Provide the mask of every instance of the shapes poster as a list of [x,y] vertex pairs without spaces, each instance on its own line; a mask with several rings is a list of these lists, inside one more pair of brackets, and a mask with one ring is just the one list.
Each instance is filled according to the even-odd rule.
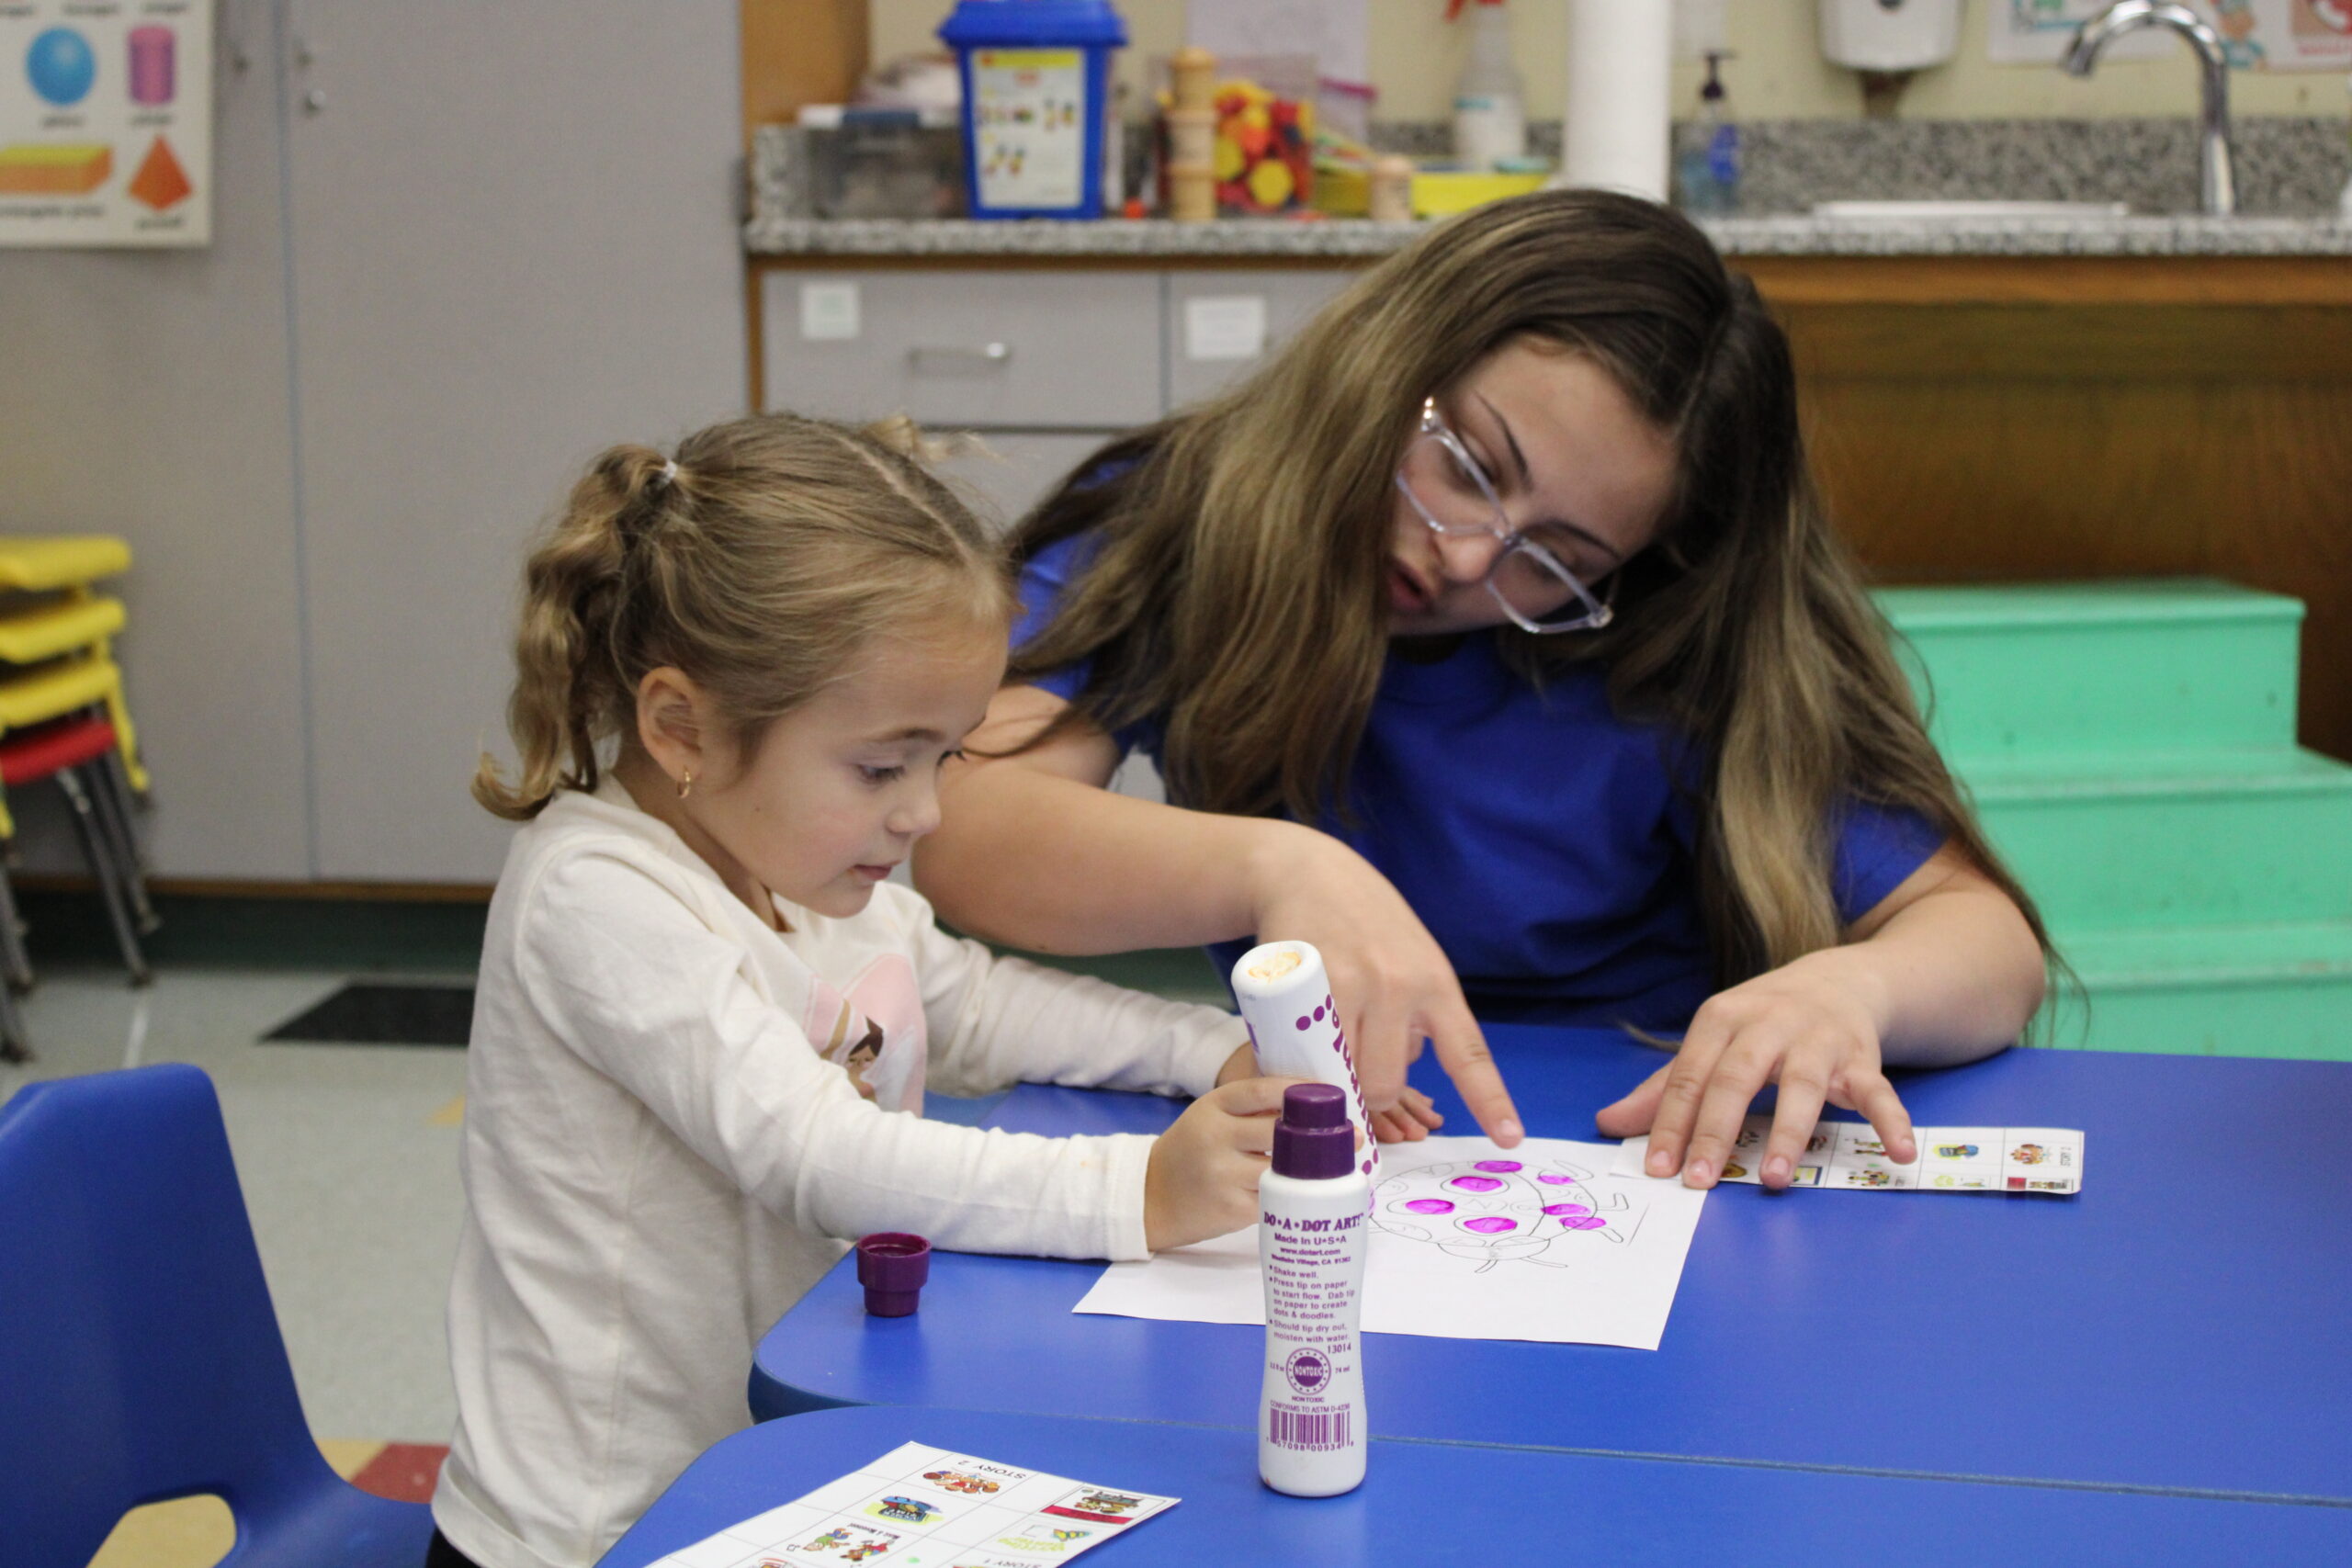
[[211,205],[213,0],[0,0],[0,244],[15,246],[188,246],[209,244]]
[[[1625,1183],[1607,1176],[1617,1145],[1532,1137],[1508,1152],[1479,1137],[1434,1137],[1386,1145],[1374,1187],[1362,1324],[1364,1332],[1604,1344],[1655,1350],[1660,1342],[1705,1195],[1673,1183]],[[1264,1301],[1255,1228],[1107,1269],[1074,1310],[1080,1313],[1231,1324],[1262,1324]]]

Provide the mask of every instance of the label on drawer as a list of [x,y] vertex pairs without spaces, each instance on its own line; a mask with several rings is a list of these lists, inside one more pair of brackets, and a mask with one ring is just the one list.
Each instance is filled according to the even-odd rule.
[[1184,301],[1184,352],[1187,358],[1195,361],[1231,361],[1254,359],[1264,352],[1267,335],[1267,301],[1262,295],[1193,298]]
[[978,199],[984,207],[1012,209],[1074,208],[1081,202],[1086,105],[1084,51],[1075,49],[1021,50],[984,49],[973,52],[970,76],[974,93],[970,129],[976,140]]
[[854,341],[861,334],[860,287],[854,282],[805,282],[799,288],[800,334],[804,341]]

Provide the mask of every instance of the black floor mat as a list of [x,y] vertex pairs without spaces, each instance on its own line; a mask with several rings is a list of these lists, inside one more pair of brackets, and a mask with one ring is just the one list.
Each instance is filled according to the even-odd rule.
[[378,1044],[463,1047],[469,1040],[475,991],[471,986],[399,985],[352,983],[263,1036],[264,1042],[340,1044]]

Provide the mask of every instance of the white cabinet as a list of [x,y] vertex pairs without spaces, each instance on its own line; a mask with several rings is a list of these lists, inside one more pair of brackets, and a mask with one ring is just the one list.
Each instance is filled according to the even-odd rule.
[[1252,372],[1356,275],[1336,271],[1219,271],[1175,272],[1168,276],[1164,329],[1169,407],[1171,411],[1203,400]]
[[817,264],[763,268],[757,290],[763,408],[854,421],[903,412],[935,432],[978,431],[990,454],[952,458],[944,468],[995,519],[1012,522],[1110,438],[1208,396],[1257,367],[1355,276],[1344,270],[1102,270],[875,265],[834,268]]
[[1119,428],[1155,420],[1162,408],[1159,277],[1148,273],[927,269],[833,273],[770,271],[763,281],[763,386],[767,408],[857,421],[901,412],[927,425],[991,428]]
[[936,463],[936,469],[993,529],[1008,529],[1097,450],[1108,437],[1099,433],[994,432],[976,437],[977,446]]
[[[503,750],[514,603],[525,543],[596,450],[619,439],[664,442],[742,407],[746,377],[734,176],[741,147],[734,0],[221,0],[213,245],[186,252],[0,251],[0,529],[119,532],[133,544],[130,627],[119,649],[156,785],[150,828],[157,873],[185,878],[488,883],[497,874],[508,830],[469,801],[466,786],[482,747]],[[39,869],[78,863],[44,790],[24,792],[28,857]]]
[[465,788],[485,743],[503,753],[516,593],[526,544],[595,451],[622,439],[662,445],[743,406],[741,245],[729,181],[739,141],[732,0],[646,6],[625,0],[293,0],[288,156],[296,370],[320,877],[482,882],[495,877],[511,829],[472,803]]

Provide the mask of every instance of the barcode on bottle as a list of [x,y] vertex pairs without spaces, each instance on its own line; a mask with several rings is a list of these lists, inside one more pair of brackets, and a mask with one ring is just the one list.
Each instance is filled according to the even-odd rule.
[[1344,1447],[1351,1441],[1350,1425],[1351,1412],[1344,1408],[1333,1411],[1298,1411],[1272,1405],[1269,1410],[1269,1440],[1276,1446],[1302,1450],[1325,1450]]

